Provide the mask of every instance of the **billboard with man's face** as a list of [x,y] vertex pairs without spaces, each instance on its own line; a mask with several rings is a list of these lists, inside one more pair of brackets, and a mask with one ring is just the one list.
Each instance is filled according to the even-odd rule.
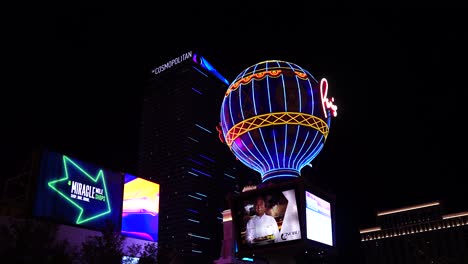
[[246,248],[267,247],[269,245],[292,241],[301,239],[301,234],[297,202],[296,189],[274,190],[272,189],[261,192],[253,192],[250,194],[243,194],[243,196],[238,198],[234,204],[235,207],[233,211],[234,215],[233,220],[236,227],[236,234],[239,248]]

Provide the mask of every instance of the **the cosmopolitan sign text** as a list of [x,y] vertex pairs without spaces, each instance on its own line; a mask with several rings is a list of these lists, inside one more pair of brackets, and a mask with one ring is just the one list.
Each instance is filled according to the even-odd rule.
[[156,75],[188,59],[192,58],[192,51],[187,52],[177,57],[153,69],[151,72]]

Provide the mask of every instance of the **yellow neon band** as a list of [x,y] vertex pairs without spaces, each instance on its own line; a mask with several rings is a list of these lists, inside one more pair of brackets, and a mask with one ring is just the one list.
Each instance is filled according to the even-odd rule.
[[319,118],[315,116],[308,114],[297,112],[277,112],[273,113],[269,113],[256,116],[246,119],[236,124],[227,132],[226,137],[226,144],[230,147],[235,139],[248,132],[262,127],[287,124],[307,126],[313,128],[317,130],[323,134],[325,138],[327,137],[329,132],[329,128],[326,122]]

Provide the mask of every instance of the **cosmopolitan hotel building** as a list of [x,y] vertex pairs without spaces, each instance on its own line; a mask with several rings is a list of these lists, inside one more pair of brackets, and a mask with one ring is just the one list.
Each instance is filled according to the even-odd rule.
[[223,238],[222,211],[227,208],[226,195],[230,192],[238,192],[240,187],[236,188],[241,180],[253,176],[251,172],[234,157],[227,146],[220,141],[217,129],[219,121],[221,102],[230,83],[212,67],[210,63],[197,53],[189,51],[153,69],[153,74],[146,86],[142,111],[138,172],[140,176],[159,183],[161,187],[160,201],[159,238],[159,256],[174,254],[195,263],[196,259],[204,263],[211,262],[219,257]]
[[360,230],[362,255],[364,259],[362,263],[374,264],[409,263],[416,264],[421,263],[452,263],[461,264],[468,263],[468,212],[463,212],[451,214],[443,214],[442,210],[442,206],[440,202],[433,202],[431,203],[421,204],[377,213],[377,227],[368,228]]

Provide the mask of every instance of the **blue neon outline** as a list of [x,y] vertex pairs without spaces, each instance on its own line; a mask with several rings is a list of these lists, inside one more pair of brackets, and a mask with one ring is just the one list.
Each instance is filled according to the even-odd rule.
[[230,178],[235,179],[236,179],[236,177],[231,175],[227,173],[223,173],[224,175]]
[[[266,77],[267,88],[268,96],[268,101],[270,114],[272,111],[271,99],[270,92],[270,84],[269,86],[270,79],[268,75]],[[266,63],[266,70],[268,70],[268,66]]]
[[206,167],[206,165],[200,162],[190,158],[187,158],[188,161],[194,162],[194,163],[204,167]]
[[[318,143],[317,144],[315,143],[318,135],[319,136],[320,135],[318,142],[320,142],[323,137],[321,133],[317,131],[315,131],[315,136],[311,143],[310,142],[309,146],[302,156],[299,158],[299,162],[296,164],[298,165],[302,164],[304,160],[304,157],[307,157],[307,154],[311,153],[308,151],[310,150],[312,146],[317,147]],[[298,167],[301,169],[302,169],[302,167]],[[305,164],[304,165],[305,167]]]
[[[262,128],[258,128],[264,146],[267,153],[270,159],[272,165],[268,164],[269,170],[272,167],[274,167],[274,162],[267,146],[263,135]],[[256,107],[255,99],[254,86],[254,80],[252,80],[252,92],[254,105],[254,109],[255,115],[258,115]],[[268,161],[266,162],[268,163]]]
[[[242,91],[241,93],[243,86],[244,85],[240,84],[236,92],[238,93],[238,100],[239,104],[238,102],[240,112],[243,120],[245,119],[244,116],[242,104]],[[235,124],[237,123],[233,123],[233,127]]]
[[275,129],[273,127],[272,130],[274,142],[275,150],[277,158],[278,166],[279,168],[280,166],[278,152],[277,146],[276,139]]
[[187,234],[190,236],[200,238],[208,240],[211,240],[211,238],[197,235],[190,233]]
[[[291,167],[291,162],[294,152],[296,146],[299,133],[300,129],[300,127],[298,124],[296,127],[296,138],[293,145],[291,152],[290,156],[289,154],[288,167]],[[297,152],[295,156],[297,157]]]
[[209,174],[205,172],[201,171],[197,169],[191,168],[191,170],[201,174],[208,177],[212,178],[212,175]]
[[226,97],[224,97],[222,101],[220,115],[220,125],[224,141],[225,141],[225,134],[227,123],[226,125],[225,118],[225,107]]
[[[241,115],[243,120],[245,120],[245,117],[243,112],[242,101],[242,92],[243,85],[241,84],[237,90],[238,90],[239,106]],[[261,160],[255,155],[251,152],[249,148],[247,148],[245,144],[240,137],[240,140],[244,146],[250,153],[253,158],[257,159],[260,165],[261,164],[262,164]],[[248,134],[253,145],[254,145],[258,152],[259,152],[258,149],[254,143],[253,139],[251,137],[250,133],[246,133]],[[265,158],[263,156],[263,159],[267,162]],[[234,144],[237,144],[237,142],[234,142]],[[261,167],[263,167],[262,165]]]
[[260,165],[259,168],[263,168],[262,171],[266,171],[266,168],[263,162],[261,162],[259,158],[253,153],[252,152],[247,146],[242,139],[243,138],[239,138],[240,141],[245,148],[251,155],[254,158],[258,161]]
[[[243,163],[248,167],[260,173],[262,173],[262,171],[258,165],[253,162],[244,152],[239,149],[239,145],[238,147],[237,144],[232,144],[231,149],[236,157]],[[250,163],[249,161],[250,159]],[[242,156],[243,155],[245,156]]]
[[309,145],[307,149],[303,152],[297,161],[297,165],[296,166],[300,169],[302,169],[303,168],[299,165],[303,164],[304,159],[305,161],[304,157],[308,157],[307,156],[309,153],[309,151],[314,144],[315,144],[317,137],[319,133],[318,132],[314,132],[315,134],[314,138],[312,139],[310,144],[307,145]]
[[213,132],[206,128],[196,123],[195,122],[195,126],[196,126],[205,131],[211,134],[213,133]]
[[202,200],[202,198],[198,197],[188,194],[187,196],[188,196],[195,199],[200,200]]
[[[292,153],[288,156],[290,157],[288,161],[288,167],[291,167],[291,162],[295,148],[297,143],[298,137],[300,130],[301,126],[300,125],[296,125],[296,136],[291,152]],[[299,78],[295,75],[296,82],[297,86],[299,102],[299,112],[302,112],[302,102],[300,85]],[[296,156],[297,158],[297,154],[296,152]]]
[[315,104],[314,103],[314,97],[313,86],[311,82],[310,83],[310,79],[307,80],[310,88],[312,100],[311,101],[311,115],[314,115]]
[[199,175],[194,173],[190,171],[187,171],[188,173],[197,177],[199,177]]
[[310,134],[310,130],[309,132],[308,130],[305,138],[303,141],[303,143],[301,147],[297,153],[296,158],[294,159],[292,167],[297,168],[299,167],[296,165],[295,164],[297,159],[302,152],[302,150],[306,143],[309,135]]
[[191,137],[188,136],[186,137],[193,141],[197,143],[199,143],[199,141]]
[[[268,162],[268,161],[263,155],[256,145],[256,144],[252,137],[250,132],[246,134],[248,134],[251,142],[253,146],[254,146],[258,153],[263,159],[266,163],[268,167],[268,169],[270,169],[270,165]],[[256,114],[256,108],[254,98],[254,93],[255,95],[253,84],[253,79],[252,82],[252,94],[254,105],[254,110]],[[241,90],[239,92],[239,105],[242,110]],[[241,115],[243,120],[245,120],[245,117],[243,111],[241,111]],[[259,158],[255,157],[257,156],[252,154],[254,153],[250,153],[256,158],[257,158],[260,163],[262,163]],[[240,88],[244,85],[240,85],[239,90],[240,90]],[[256,66],[255,67],[256,69]]]
[[262,183],[263,182],[276,178],[284,178],[282,177],[287,178],[285,177],[292,178],[290,177],[298,178],[298,176],[297,175],[285,174],[281,174],[279,175],[269,176],[264,179],[262,179]]
[[[232,95],[231,97],[232,93],[230,93],[228,97],[229,97],[229,101],[228,105],[229,107],[230,117],[232,122],[231,123],[232,125],[236,124],[234,120],[232,109],[231,104],[232,106]],[[226,127],[226,134],[229,130],[228,127]]]
[[[314,148],[307,157],[307,159],[304,159],[303,166],[307,165],[309,163],[318,155],[321,150],[321,148],[320,146],[323,146],[325,143],[325,139],[323,135],[320,135],[319,141],[320,142],[316,144]],[[316,149],[320,148],[319,150]],[[312,159],[309,158],[313,157],[312,158]],[[307,161],[308,160],[310,161]]]
[[203,93],[192,87],[191,89],[197,93],[201,95],[203,94]]
[[193,68],[203,75],[208,78],[208,75],[203,72],[195,67],[193,66],[192,65]]
[[287,101],[286,91],[286,87],[284,81],[284,76],[285,75],[281,74],[281,79],[283,88],[283,92],[284,108],[284,112],[288,112]]
[[280,171],[294,171],[298,172],[300,171],[295,168],[275,168],[268,171],[266,171],[265,170],[264,175],[269,174],[273,173],[271,172]]
[[204,155],[200,154],[199,155],[199,156],[209,161],[214,162],[215,162],[215,160]]
[[311,153],[312,153],[312,156],[309,158],[305,159],[303,163],[301,163],[301,168],[305,167],[308,164],[314,160],[316,156],[320,153],[324,145],[324,142],[320,142],[322,143],[319,143]]

